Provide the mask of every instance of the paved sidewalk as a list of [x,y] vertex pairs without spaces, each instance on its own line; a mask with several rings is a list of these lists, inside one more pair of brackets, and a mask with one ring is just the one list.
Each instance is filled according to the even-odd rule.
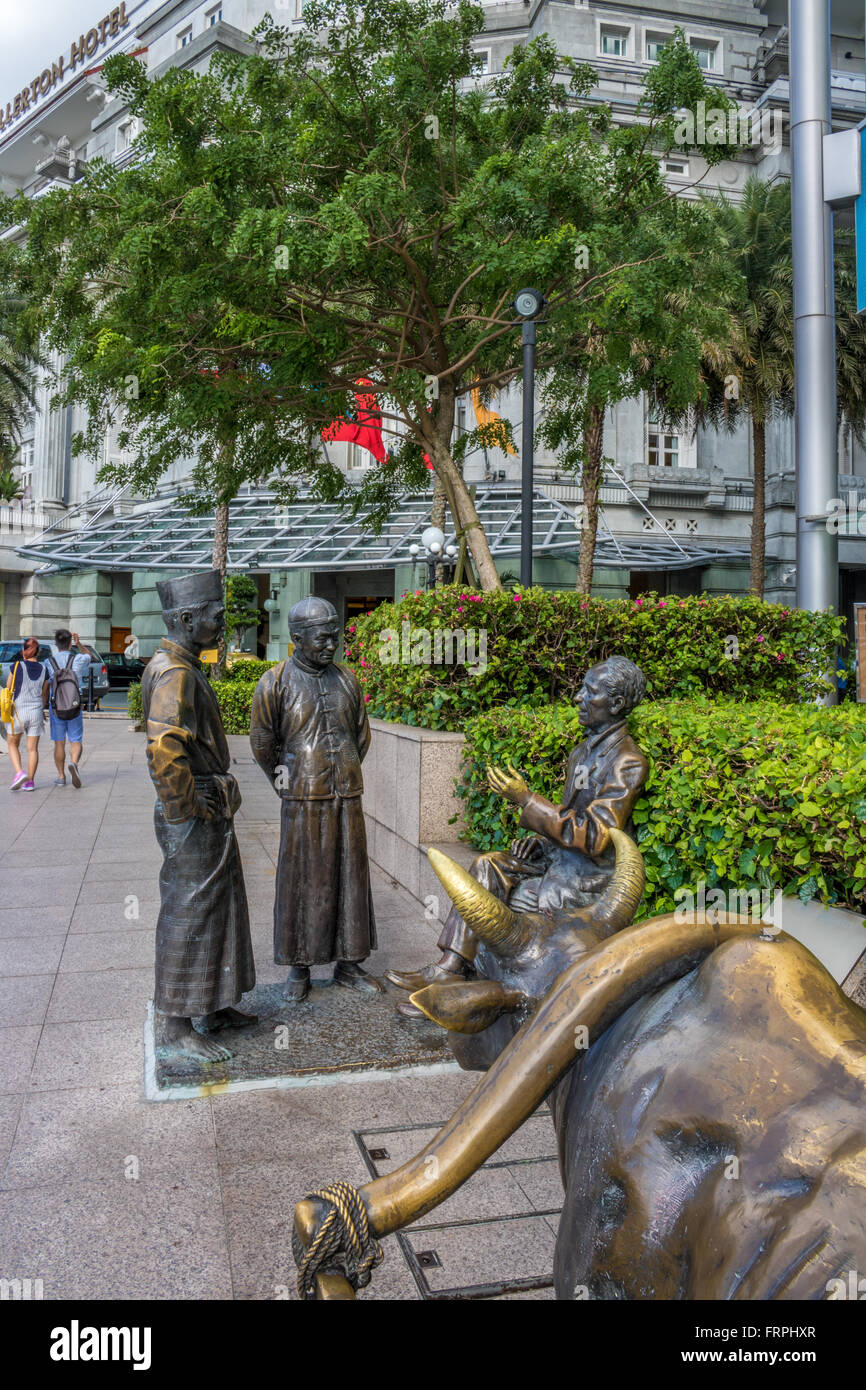
[[[294,1090],[260,1090],[154,1104],[143,1100],[143,1022],[152,987],[160,857],[152,829],[153,794],[144,759],[144,737],[132,733],[125,718],[86,718],[82,790],[56,788],[47,738],[34,794],[8,793],[7,757],[0,757],[3,838],[0,953],[0,1278],[42,1279],[45,1299],[266,1299],[295,1297],[290,1232],[294,1202],[310,1188],[340,1177],[359,1183],[397,1166],[424,1145],[475,1084],[472,1076],[407,1074],[384,1081],[314,1085]],[[561,1196],[550,1119],[538,1114],[474,1178],[415,1231],[384,1241],[386,1256],[363,1298],[413,1299],[465,1288],[505,1297],[548,1298],[554,1239]],[[230,739],[244,802],[236,823],[244,862],[259,980],[277,982],[285,972],[271,960],[271,920],[278,833],[277,802],[252,760],[246,739]],[[376,972],[431,958],[436,932],[423,919],[423,906],[374,868],[374,890],[380,939]],[[499,1278],[517,1282],[504,1292],[493,1287]]]

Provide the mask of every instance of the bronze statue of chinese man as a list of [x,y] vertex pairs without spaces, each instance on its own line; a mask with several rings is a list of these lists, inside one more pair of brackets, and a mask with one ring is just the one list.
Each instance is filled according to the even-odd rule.
[[[605,890],[613,871],[615,857],[609,829],[632,831],[632,810],[648,775],[648,763],[628,732],[626,717],[645,695],[645,679],[639,668],[624,656],[614,656],[588,670],[577,697],[578,713],[587,737],[569,756],[562,804],[558,807],[531,790],[516,770],[487,769],[490,788],[521,808],[520,827],[535,832],[513,842],[511,851],[481,854],[470,872],[489,891],[519,912],[549,912],[587,907]],[[417,991],[432,983],[459,980],[473,974],[478,939],[452,906],[437,945],[443,954],[438,962],[413,972],[388,971],[385,977],[403,990]],[[396,1006],[404,1018],[423,1019],[421,1011],[407,1001]]]
[[288,1003],[299,1003],[308,996],[311,966],[335,962],[334,982],[372,994],[382,991],[381,983],[360,967],[377,945],[361,796],[363,789],[361,764],[370,746],[371,733],[359,681],[349,669],[334,662],[339,639],[339,623],[334,606],[321,598],[307,598],[294,605],[288,616],[293,655],[261,677],[253,697],[250,735],[253,754],[281,799],[281,836],[274,910],[274,961],[290,967],[284,995]]
[[232,1050],[207,1034],[257,1021],[232,1007],[256,982],[243,872],[232,820],[241,802],[236,780],[229,772],[230,755],[216,699],[198,658],[202,650],[215,644],[223,625],[225,609],[221,576],[216,570],[157,583],[167,633],[141,678],[149,771],[156,789],[155,832],[165,860],[160,873],[161,905],[157,924],[155,996],[158,1047],[208,1064],[232,1057]]

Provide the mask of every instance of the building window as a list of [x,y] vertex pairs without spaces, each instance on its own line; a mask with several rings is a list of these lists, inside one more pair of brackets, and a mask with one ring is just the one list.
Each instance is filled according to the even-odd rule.
[[475,50],[475,61],[481,65],[476,69],[476,75],[487,75],[491,70],[490,64],[491,54],[490,49]]
[[665,173],[683,177],[689,177],[689,165],[687,161],[679,159],[665,159],[663,162],[663,168]]
[[140,122],[138,118],[130,117],[120,122],[116,131],[116,153],[121,154],[129,149],[140,130]]
[[647,31],[645,38],[645,53],[647,62],[658,62],[662,49],[669,40],[671,35],[667,33],[663,33]]
[[715,72],[719,69],[718,58],[718,52],[719,46],[717,40],[701,39],[690,39],[690,47],[701,69],[707,72]]
[[189,45],[192,41],[192,28],[191,26],[177,34],[177,49],[181,49]]
[[657,411],[650,411],[648,426],[648,464],[652,466],[679,467],[680,438],[678,434],[664,432],[664,426]]
[[604,56],[623,58],[628,58],[629,36],[629,29],[616,26],[604,25],[600,27],[600,53]]
[[348,470],[359,469],[371,468],[373,460],[369,451],[354,443],[349,443],[347,446],[347,466]]
[[205,23],[206,27],[212,27],[222,20],[222,6],[220,5],[206,12],[205,17]]

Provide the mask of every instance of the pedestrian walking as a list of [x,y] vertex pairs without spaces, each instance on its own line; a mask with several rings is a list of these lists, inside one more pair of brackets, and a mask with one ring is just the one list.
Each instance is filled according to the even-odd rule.
[[[13,662],[6,687],[11,693],[12,707],[12,720],[9,726],[8,748],[13,770],[13,778],[9,788],[13,791],[35,791],[35,779],[39,757],[38,749],[49,693],[49,676],[45,665],[37,660],[39,645],[37,639],[30,637],[23,643],[21,657]],[[23,771],[20,747],[21,738],[26,738],[27,771]]]
[[81,684],[89,670],[90,659],[86,653],[73,653],[72,646],[80,646],[78,635],[62,627],[55,632],[55,651],[48,660],[50,683],[50,723],[51,737],[54,743],[54,758],[57,774],[54,785],[59,787],[66,786],[66,745],[69,744],[69,773],[73,786],[79,790],[82,784],[80,767],[83,741],[83,719]]

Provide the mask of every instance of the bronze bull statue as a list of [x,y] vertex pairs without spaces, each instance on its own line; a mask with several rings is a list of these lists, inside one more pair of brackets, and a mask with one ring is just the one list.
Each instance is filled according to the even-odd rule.
[[352,1298],[380,1256],[375,1239],[416,1221],[447,1198],[480,1167],[547,1097],[553,1109],[565,1195],[553,1271],[558,1299],[825,1299],[855,1270],[866,1271],[866,1013],[846,997],[816,958],[795,939],[751,919],[710,911],[694,923],[666,915],[630,926],[644,889],[643,861],[631,838],[615,829],[616,868],[607,890],[591,907],[558,915],[515,913],[446,856],[430,850],[430,859],[458,910],[480,939],[477,980],[428,986],[411,997],[428,1016],[454,1032],[453,1049],[462,1067],[486,1071],[476,1088],[424,1150],[401,1168],[356,1190],[343,1183],[307,1198],[296,1207],[295,1246],[303,1297]]

